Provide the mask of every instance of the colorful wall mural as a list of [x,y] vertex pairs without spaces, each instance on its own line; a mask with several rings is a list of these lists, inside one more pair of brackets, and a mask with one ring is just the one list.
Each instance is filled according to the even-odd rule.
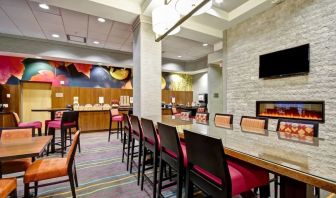
[[[19,84],[20,80],[25,81],[52,82],[52,86],[70,86],[83,87],[106,88],[111,88],[132,89],[132,70],[128,68],[110,67],[99,65],[95,65],[76,63],[28,58],[5,56],[0,56],[0,84]],[[191,75],[183,74],[169,73],[163,72],[161,80],[162,82],[162,89],[176,91],[192,91],[192,79]]]
[[64,82],[64,86],[93,87],[132,89],[132,74],[131,69],[94,65],[56,61],[38,59],[4,56],[0,56],[0,84],[18,84],[20,80],[27,81],[52,82],[52,86],[60,86],[62,81]]
[[168,73],[164,72],[162,74],[161,84],[162,82],[162,89],[174,91],[192,91],[192,76],[187,74]]

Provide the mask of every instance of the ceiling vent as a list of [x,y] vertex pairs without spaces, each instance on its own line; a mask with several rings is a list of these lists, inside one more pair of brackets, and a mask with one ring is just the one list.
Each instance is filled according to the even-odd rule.
[[86,39],[87,38],[78,36],[72,35],[67,35],[67,40],[70,41],[80,43],[86,43]]

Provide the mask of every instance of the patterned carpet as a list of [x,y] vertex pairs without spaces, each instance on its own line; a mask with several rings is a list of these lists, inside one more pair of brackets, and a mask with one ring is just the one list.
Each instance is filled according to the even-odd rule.
[[[76,190],[77,197],[92,197],[99,198],[97,197],[105,198],[109,197],[128,198],[143,198],[150,197],[151,192],[152,192],[150,187],[145,185],[144,191],[141,191],[139,186],[136,183],[136,174],[130,174],[126,171],[126,167],[125,163],[121,163],[121,153],[122,145],[120,141],[116,139],[116,134],[111,138],[111,142],[107,142],[108,133],[104,132],[97,133],[81,133],[81,141],[82,153],[76,153],[76,165],[78,174],[79,186]],[[71,197],[70,183],[64,183],[47,187],[39,188],[38,197],[44,198],[51,197],[59,198],[62,197]],[[18,179],[18,195],[23,197],[23,184],[22,179]]]

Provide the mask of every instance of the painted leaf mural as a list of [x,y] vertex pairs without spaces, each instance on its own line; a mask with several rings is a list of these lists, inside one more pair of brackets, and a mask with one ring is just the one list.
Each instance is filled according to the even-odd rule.
[[89,78],[90,78],[90,74],[92,67],[92,65],[78,63],[74,63],[75,68],[76,66],[77,71],[82,73],[88,77]]
[[13,76],[19,79],[21,79],[24,72],[24,64],[22,63],[23,59],[23,58],[18,57],[0,56],[0,79],[0,84],[5,84],[11,76]]
[[46,70],[42,70],[38,72],[40,74],[37,74],[31,77],[30,81],[45,82],[52,82],[52,85],[55,86],[59,86],[61,85],[61,81],[64,81],[64,85],[66,85],[68,84],[67,79],[65,75],[58,75],[56,76],[52,71]]

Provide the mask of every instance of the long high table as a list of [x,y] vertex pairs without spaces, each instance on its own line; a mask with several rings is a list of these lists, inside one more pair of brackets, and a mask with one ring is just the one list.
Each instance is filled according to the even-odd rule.
[[175,116],[149,117],[146,119],[151,119],[155,123],[159,122],[176,127],[180,137],[184,139],[183,130],[187,130],[209,136],[220,138],[223,143],[225,154],[231,157],[250,163],[268,170],[281,176],[280,181],[281,185],[280,192],[280,196],[288,198],[295,197],[312,197],[312,185],[334,193],[336,193],[336,149],[335,140],[316,138],[308,138],[304,139],[290,138],[280,132],[269,130],[259,130],[243,129],[239,126],[234,125],[228,128],[224,128],[219,126],[215,126],[213,121],[201,124],[197,123],[193,120],[182,120]]

